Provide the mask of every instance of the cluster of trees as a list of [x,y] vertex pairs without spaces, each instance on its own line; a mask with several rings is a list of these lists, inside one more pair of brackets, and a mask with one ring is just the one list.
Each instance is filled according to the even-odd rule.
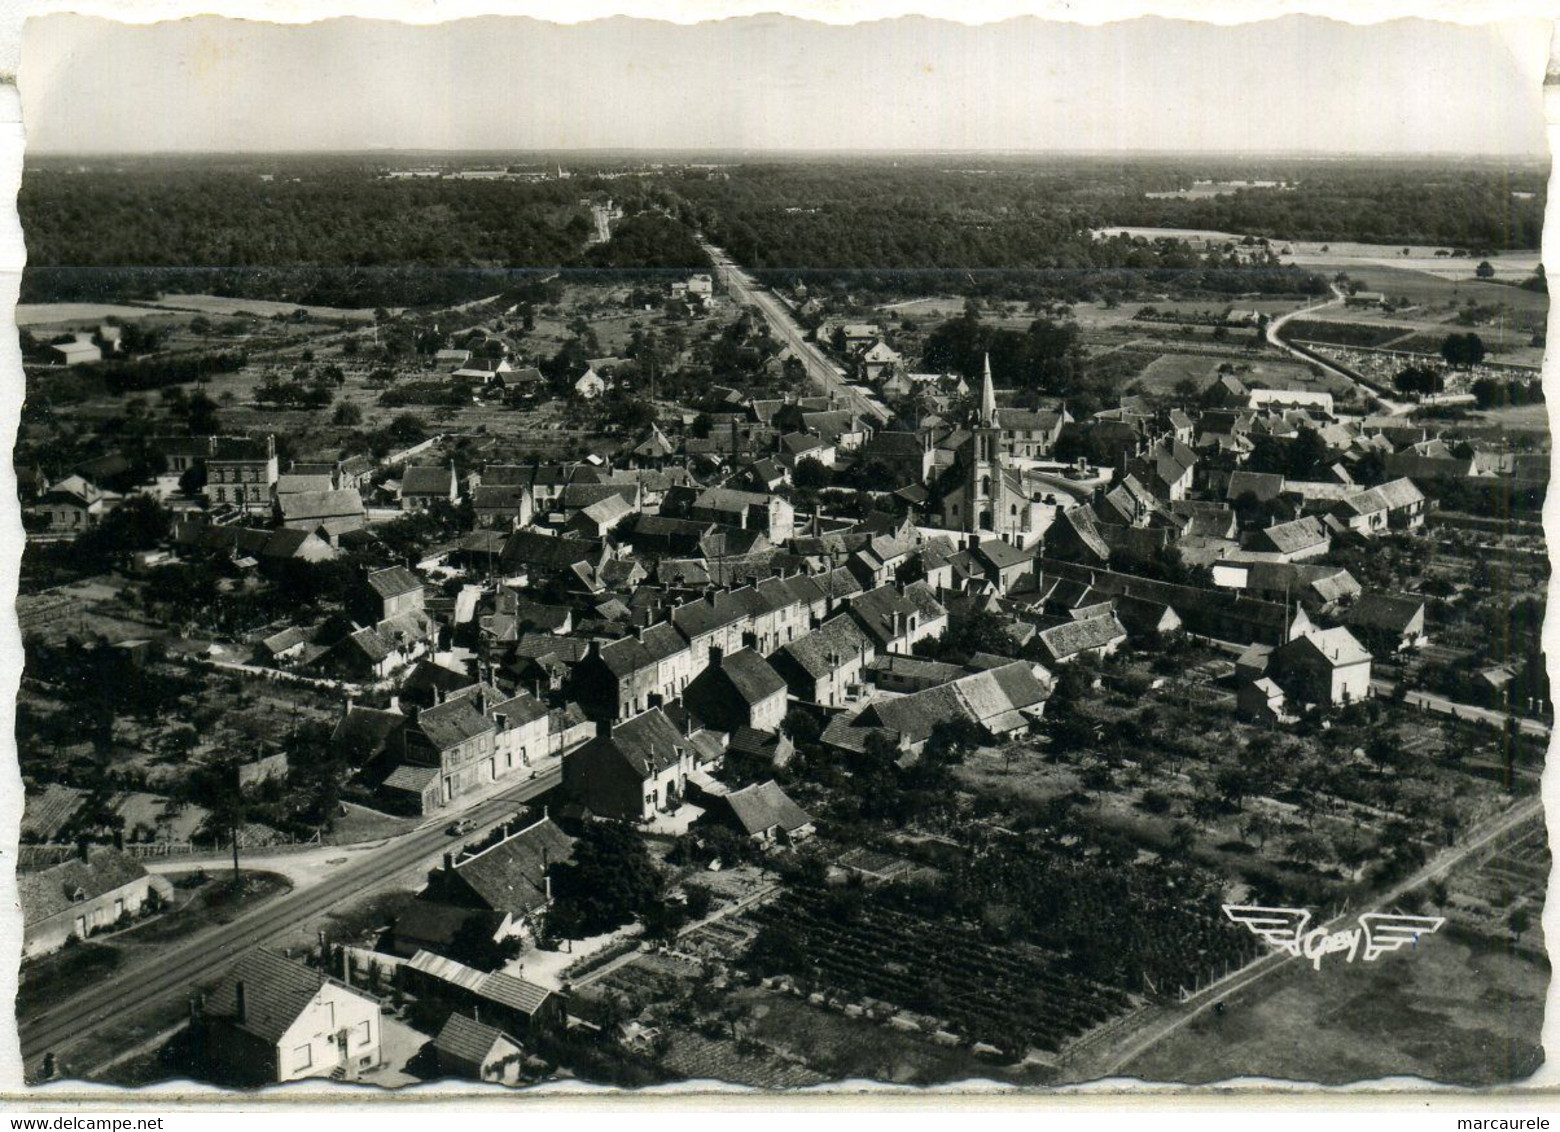
[[1076,323],[1060,323],[1044,317],[1035,319],[1025,332],[995,328],[982,322],[971,309],[961,317],[942,323],[927,336],[923,349],[923,366],[930,371],[959,373],[971,382],[980,379],[986,357],[990,358],[994,382],[999,385],[1063,395],[1076,392],[1082,370],[1083,351]]
[[316,369],[299,365],[287,380],[274,373],[270,374],[256,387],[254,397],[258,403],[285,408],[308,409],[324,409],[334,401],[335,389],[344,383],[345,377],[339,366],[329,365]]
[[1436,369],[1424,366],[1407,366],[1393,377],[1393,385],[1398,391],[1411,395],[1426,395],[1438,393],[1444,390],[1445,382],[1443,375]]
[[556,903],[549,915],[548,932],[567,938],[581,938],[612,930],[649,913],[661,903],[663,881],[641,838],[631,827],[615,822],[601,821],[589,823],[575,843],[572,862],[553,866],[552,876]]
[[172,385],[204,381],[218,374],[237,372],[248,363],[248,355],[241,351],[223,351],[212,353],[183,353],[127,360],[109,359],[72,368],[72,376],[80,379],[100,381],[107,392],[117,395],[160,389]]
[[584,266],[611,269],[615,271],[678,272],[710,269],[710,260],[686,225],[670,217],[652,212],[626,217],[615,225],[608,241],[591,248],[583,257]]
[[1480,409],[1486,409],[1544,403],[1545,397],[1541,378],[1504,380],[1491,377],[1482,377],[1472,383],[1471,390]]
[[1453,333],[1446,336],[1440,345],[1440,354],[1447,363],[1458,368],[1469,368],[1478,364],[1484,360],[1487,350],[1480,336],[1472,331],[1464,333]]

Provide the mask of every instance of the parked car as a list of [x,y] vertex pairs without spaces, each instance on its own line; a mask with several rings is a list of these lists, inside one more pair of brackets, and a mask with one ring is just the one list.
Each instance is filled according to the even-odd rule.
[[449,826],[447,831],[450,836],[459,836],[473,831],[476,827],[476,823],[471,818],[462,818],[453,823]]

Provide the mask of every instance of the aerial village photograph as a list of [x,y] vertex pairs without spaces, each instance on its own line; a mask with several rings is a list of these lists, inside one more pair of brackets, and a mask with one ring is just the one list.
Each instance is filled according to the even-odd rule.
[[1549,172],[1540,83],[1504,31],[1419,21],[944,25],[918,19],[839,27],[771,17],[682,26],[641,21],[139,25],[54,15],[28,24],[20,82],[28,146],[18,202],[27,258],[16,315],[26,387],[12,455],[26,536],[15,609],[26,656],[14,713],[24,805],[17,875],[23,934],[16,1014],[27,1081],[249,1088],[315,1079],[348,1087],[715,1084],[776,1090],[840,1084],[1056,1086],[1111,1078],[1202,1085],[1245,1077],[1337,1085],[1392,1076],[1463,1086],[1512,1086],[1538,1071],[1549,970],[1541,924],[1550,860],[1539,785],[1555,713],[1541,640],[1550,567],[1541,522],[1552,451],[1542,373],[1549,305],[1540,249]]

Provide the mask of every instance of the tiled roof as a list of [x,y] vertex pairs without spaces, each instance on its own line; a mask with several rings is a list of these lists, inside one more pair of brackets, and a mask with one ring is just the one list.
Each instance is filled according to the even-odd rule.
[[1366,629],[1397,633],[1403,632],[1414,618],[1424,611],[1424,601],[1413,598],[1376,593],[1367,593],[1361,595],[1348,610],[1344,619],[1350,625]]
[[1364,491],[1352,493],[1339,500],[1338,507],[1342,510],[1361,516],[1365,516],[1387,510],[1389,505],[1385,496],[1378,489],[1368,489]]
[[460,1013],[451,1013],[434,1040],[434,1048],[441,1055],[480,1065],[497,1042],[503,1040],[519,1045],[501,1031],[493,1027],[482,1024]]
[[1286,478],[1282,475],[1244,471],[1236,471],[1231,474],[1225,498],[1232,501],[1238,501],[1248,494],[1263,502],[1271,501],[1283,493]]
[[574,840],[549,819],[543,820],[454,865],[455,874],[487,907],[519,916],[547,904],[546,874],[550,867],[567,861],[572,855]]
[[370,573],[367,577],[367,584],[380,598],[390,598],[421,590],[422,584],[410,570],[403,566],[395,566]]
[[1317,654],[1334,667],[1338,667],[1371,661],[1371,653],[1345,628],[1340,626],[1324,630],[1313,630],[1277,649],[1275,655],[1296,652],[1307,649]]
[[356,487],[337,490],[305,491],[279,496],[278,506],[285,521],[346,516],[362,516],[365,512],[364,504]]
[[786,684],[763,657],[751,649],[743,649],[722,658],[720,667],[726,678],[746,705],[759,704],[777,694],[783,694],[786,689]]
[[[821,679],[847,660],[872,647],[872,643],[848,614],[839,614],[823,623],[818,629],[783,646],[780,651],[792,660],[813,679]],[[829,661],[831,653],[836,660],[832,666]]]
[[521,510],[528,495],[528,487],[524,484],[510,484],[506,483],[490,484],[484,482],[476,487],[472,494],[473,507],[478,510]]
[[724,796],[724,801],[737,821],[750,836],[776,828],[789,833],[811,824],[813,819],[785,794],[776,781],[770,780],[730,792]]
[[1125,637],[1127,632],[1113,613],[1068,622],[1041,630],[1038,636],[1047,653],[1058,661],[1087,650],[1102,648]]
[[401,495],[426,495],[449,496],[455,484],[455,474],[453,469],[447,465],[436,466],[411,466],[404,469],[401,481]]
[[1410,479],[1398,478],[1379,485],[1375,489],[1390,509],[1399,509],[1425,502],[1425,496]]
[[[910,617],[919,612],[915,604],[907,598],[894,585],[885,585],[852,598],[850,608],[865,631],[881,644],[885,645],[904,636],[908,629]],[[894,627],[896,614],[900,620],[900,629],[896,635]]]
[[345,751],[356,761],[365,761],[383,749],[389,737],[406,723],[406,717],[399,713],[354,705],[336,724],[331,737],[332,746]]
[[681,734],[660,709],[654,709],[643,713],[613,728],[608,736],[597,738],[618,753],[640,778],[646,778],[665,769],[678,761],[677,748],[685,743]]
[[[480,712],[474,695],[455,695],[434,706],[424,709],[418,715],[414,725],[428,740],[435,750],[444,751],[458,746],[480,735],[494,730],[492,720]],[[497,702],[499,698],[495,691],[490,697],[490,702]]]
[[79,901],[90,900],[146,877],[147,871],[136,858],[112,849],[91,849],[85,862],[77,856],[41,871],[19,873],[16,878],[24,923],[33,924],[64,911]]
[[550,536],[528,531],[515,531],[509,537],[500,556],[505,567],[526,566],[565,571],[576,564],[595,562],[601,556],[600,545],[590,540]]
[[434,767],[424,767],[407,764],[397,767],[382,783],[384,788],[404,791],[419,795],[439,777],[439,769]]
[[1279,553],[1294,553],[1328,541],[1329,535],[1319,520],[1313,516],[1306,516],[1266,528],[1261,532]]
[[[245,954],[206,999],[205,1014],[209,1017],[220,1018],[272,1045],[279,1042],[329,980],[318,971],[268,951],[258,949]],[[239,1020],[237,987],[243,984],[244,1016]]]

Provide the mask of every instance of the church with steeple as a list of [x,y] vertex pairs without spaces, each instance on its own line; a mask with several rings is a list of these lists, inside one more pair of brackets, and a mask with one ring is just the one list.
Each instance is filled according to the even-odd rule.
[[943,527],[998,538],[1021,547],[1038,538],[1039,524],[1018,471],[1004,465],[1002,435],[988,355],[985,359],[979,405],[971,425],[972,439],[960,449],[958,458],[943,481],[940,501]]

